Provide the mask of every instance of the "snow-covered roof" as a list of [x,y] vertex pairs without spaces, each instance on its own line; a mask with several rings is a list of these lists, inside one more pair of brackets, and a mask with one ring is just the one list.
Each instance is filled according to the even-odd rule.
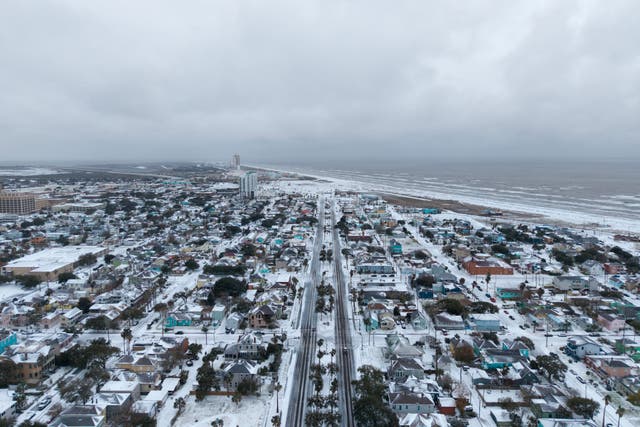
[[8,263],[4,268],[32,268],[32,272],[53,272],[68,265],[76,262],[81,256],[91,254],[98,254],[106,249],[102,247],[92,246],[66,246],[46,249],[23,257]]

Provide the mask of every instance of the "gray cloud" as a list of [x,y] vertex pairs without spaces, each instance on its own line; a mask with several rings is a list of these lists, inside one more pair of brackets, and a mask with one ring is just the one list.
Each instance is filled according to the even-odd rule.
[[640,4],[635,0],[602,2],[572,1],[420,1],[398,2],[356,1],[227,1],[140,1],[32,1],[10,0],[0,5],[0,144],[2,160],[225,159],[237,151],[247,160],[302,160],[341,157],[401,158],[474,156],[490,158],[519,156],[639,157],[640,103],[640,28],[633,22],[640,14]]

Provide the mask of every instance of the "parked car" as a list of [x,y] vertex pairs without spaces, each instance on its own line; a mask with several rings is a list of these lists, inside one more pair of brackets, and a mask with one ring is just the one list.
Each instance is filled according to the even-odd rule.
[[185,333],[182,331],[176,331],[175,334],[178,335],[182,335]]
[[192,360],[188,360],[184,363],[188,366],[193,366],[193,362]]
[[581,376],[577,376],[576,378],[580,383],[585,384],[586,382]]

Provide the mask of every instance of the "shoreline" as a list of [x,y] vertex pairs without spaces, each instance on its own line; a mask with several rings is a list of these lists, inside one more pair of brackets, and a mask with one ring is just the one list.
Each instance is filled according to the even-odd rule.
[[[607,218],[588,213],[549,208],[539,206],[514,203],[488,199],[480,200],[482,196],[474,197],[458,196],[454,194],[444,194],[426,191],[421,194],[416,192],[408,193],[393,187],[359,181],[354,181],[283,169],[278,169],[252,165],[246,165],[252,169],[282,173],[300,177],[311,178],[320,183],[330,183],[342,190],[381,195],[386,195],[393,200],[398,200],[404,203],[429,203],[429,206],[436,207],[442,206],[441,209],[463,214],[474,215],[482,218],[509,221],[533,222],[609,232],[613,234],[640,234],[640,221],[631,219],[612,217]],[[502,212],[501,216],[492,216],[482,215],[482,210],[490,210]]]

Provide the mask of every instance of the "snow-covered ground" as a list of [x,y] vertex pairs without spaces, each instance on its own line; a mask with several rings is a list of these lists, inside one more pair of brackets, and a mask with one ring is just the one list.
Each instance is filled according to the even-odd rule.
[[[304,175],[315,178],[322,181],[311,183],[307,181],[284,181],[279,184],[287,187],[298,186],[299,191],[306,193],[317,191],[337,190],[363,192],[367,193],[382,192],[393,194],[423,198],[451,200],[483,206],[490,208],[543,216],[540,221],[551,220],[587,226],[589,228],[623,232],[640,232],[640,221],[615,217],[604,217],[577,211],[572,211],[519,203],[493,200],[486,195],[466,196],[430,191],[421,191],[412,189],[400,191],[397,187],[351,180],[347,180],[305,173]],[[299,173],[294,171],[276,170],[280,172]],[[602,228],[603,220],[605,224]]]

